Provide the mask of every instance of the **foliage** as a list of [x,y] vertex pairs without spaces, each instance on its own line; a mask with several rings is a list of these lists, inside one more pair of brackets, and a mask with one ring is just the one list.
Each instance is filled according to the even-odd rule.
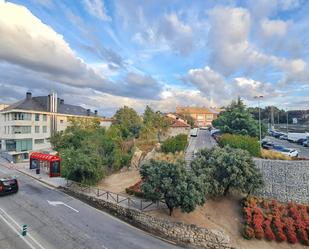
[[199,177],[192,174],[185,169],[184,163],[171,163],[164,161],[159,161],[151,160],[150,162],[146,163],[140,168],[140,172],[143,182],[141,189],[144,194],[145,198],[154,201],[159,201],[162,197],[170,211],[170,215],[172,215],[173,209],[179,207],[184,212],[190,212],[194,210],[197,205],[202,205],[205,201],[205,192],[203,187],[203,183]]
[[254,237],[260,239],[264,238],[270,241],[275,240],[279,242],[286,241],[293,244],[299,242],[305,245],[309,246],[309,206],[298,204],[291,202],[287,204],[281,204],[274,200],[271,201],[267,200],[260,200],[255,197],[247,197],[244,201],[243,213],[244,215],[244,230],[243,235],[246,239],[250,239]]
[[261,152],[261,158],[267,159],[278,160],[292,160],[292,158],[287,156],[283,154],[272,150],[268,150],[262,149]]
[[174,137],[169,138],[164,141],[161,146],[161,151],[165,153],[173,153],[177,152],[184,151],[186,147],[188,142],[187,139],[187,135],[183,134],[179,134]]
[[178,163],[176,162],[185,160],[185,154],[182,150],[181,152],[169,153],[155,153],[153,159],[159,161],[166,161],[172,163]]
[[[226,109],[226,110],[220,113],[217,119],[212,122],[213,126],[219,129],[224,133],[247,135],[254,137],[259,137],[259,125],[258,120],[255,120],[252,115],[248,110],[240,98],[236,101],[233,101]],[[266,135],[266,128],[262,123],[262,136]]]
[[217,147],[210,149],[203,149],[196,154],[195,158],[191,163],[192,170],[196,176],[202,176],[204,180],[204,187],[206,188],[206,192],[211,196],[218,196],[227,195],[231,189],[237,190],[242,193],[250,193],[260,188],[263,184],[261,175],[258,169],[253,162],[248,152],[240,149],[235,149],[227,146],[223,148]]
[[141,118],[134,109],[127,106],[125,106],[117,110],[116,114],[114,115],[115,121],[115,125],[120,129],[122,137],[125,138],[133,137],[137,137],[139,136],[139,132],[141,128],[142,124],[142,122]]
[[241,149],[246,150],[250,153],[251,156],[258,157],[261,155],[260,145],[258,140],[254,137],[251,137],[247,135],[239,135],[227,134],[223,134],[219,141],[219,145],[222,147],[228,145],[233,148],[237,148]]
[[129,164],[132,156],[132,151],[133,144],[130,146],[125,146],[125,141],[122,140],[119,129],[112,127],[106,132],[105,129],[93,124],[85,124],[83,120],[79,123],[78,120],[74,120],[71,125],[65,131],[54,134],[51,138],[52,147],[61,154],[62,158],[63,172],[65,177],[77,181],[94,183],[100,180],[105,176],[107,172],[118,170],[122,167]]
[[126,193],[130,195],[134,195],[134,196],[143,198],[144,197],[144,193],[142,192],[141,187],[143,183],[143,181],[141,180],[139,181],[133,185],[125,189]]
[[85,148],[78,149],[68,148],[63,150],[62,150],[60,154],[62,159],[62,169],[63,167],[62,173],[65,178],[75,181],[80,182],[87,184],[94,184],[101,180],[104,176],[106,172],[104,168],[101,163],[101,158],[95,153],[91,149],[85,152]]

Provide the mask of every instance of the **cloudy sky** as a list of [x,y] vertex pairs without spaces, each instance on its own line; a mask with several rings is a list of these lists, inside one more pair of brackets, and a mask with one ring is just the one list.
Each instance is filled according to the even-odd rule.
[[309,108],[309,0],[222,0],[196,1],[178,0],[149,0],[145,1],[133,0],[27,0],[8,1],[0,0],[0,103],[11,103],[24,97],[26,91],[30,91],[35,95],[45,95],[55,90],[67,103],[78,104],[91,109],[98,109],[101,115],[111,116],[118,107],[125,105],[131,106],[139,111],[143,110],[146,104],[163,111],[174,111],[176,105],[218,106],[225,105],[238,96],[242,97],[248,105],[258,105],[253,97],[257,95],[264,95],[262,105],[274,104],[283,108],[293,109]]

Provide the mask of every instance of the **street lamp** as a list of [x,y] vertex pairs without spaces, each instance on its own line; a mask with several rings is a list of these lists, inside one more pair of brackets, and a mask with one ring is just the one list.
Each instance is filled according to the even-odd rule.
[[286,114],[287,112],[286,118],[287,116],[287,126],[286,124],[287,136],[288,134],[288,109],[287,111]]
[[256,96],[253,98],[258,99],[259,116],[259,133],[260,143],[260,147],[262,147],[262,141],[261,126],[261,114],[260,103],[260,99],[264,98],[263,97],[261,94],[260,96]]

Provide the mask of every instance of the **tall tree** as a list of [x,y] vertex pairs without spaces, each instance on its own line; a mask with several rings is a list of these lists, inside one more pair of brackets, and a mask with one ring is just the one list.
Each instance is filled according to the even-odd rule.
[[134,109],[127,106],[124,106],[118,110],[114,116],[115,120],[115,124],[119,127],[122,133],[123,138],[134,137],[138,137],[142,122],[141,118]]
[[263,186],[262,177],[258,169],[253,162],[249,152],[239,149],[234,149],[228,146],[224,147],[225,148],[216,147],[199,151],[191,164],[192,171],[195,175],[203,178],[205,190],[210,196],[218,196],[227,195],[231,189],[244,193],[250,194]]
[[[226,110],[219,114],[218,118],[212,122],[213,126],[220,129],[224,133],[247,135],[255,137],[259,137],[259,125],[258,120],[255,120],[252,115],[248,110],[240,98],[236,101],[233,101],[226,109]],[[262,135],[266,134],[266,127],[262,122]]]
[[158,201],[163,198],[169,210],[171,216],[174,209],[180,207],[182,211],[187,212],[193,211],[197,205],[202,205],[205,201],[205,194],[203,186],[202,187],[203,181],[197,176],[192,175],[185,169],[183,161],[176,164],[170,163],[166,161],[156,161],[152,160],[145,164],[140,168],[140,172],[143,182],[141,189],[143,191],[145,198],[154,201]]

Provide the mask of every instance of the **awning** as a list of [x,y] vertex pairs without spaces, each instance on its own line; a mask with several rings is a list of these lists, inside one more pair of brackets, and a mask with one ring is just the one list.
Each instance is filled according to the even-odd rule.
[[30,159],[35,159],[45,161],[50,161],[48,162],[54,161],[58,161],[62,159],[59,156],[47,154],[37,152],[33,152],[32,154],[31,152]]

